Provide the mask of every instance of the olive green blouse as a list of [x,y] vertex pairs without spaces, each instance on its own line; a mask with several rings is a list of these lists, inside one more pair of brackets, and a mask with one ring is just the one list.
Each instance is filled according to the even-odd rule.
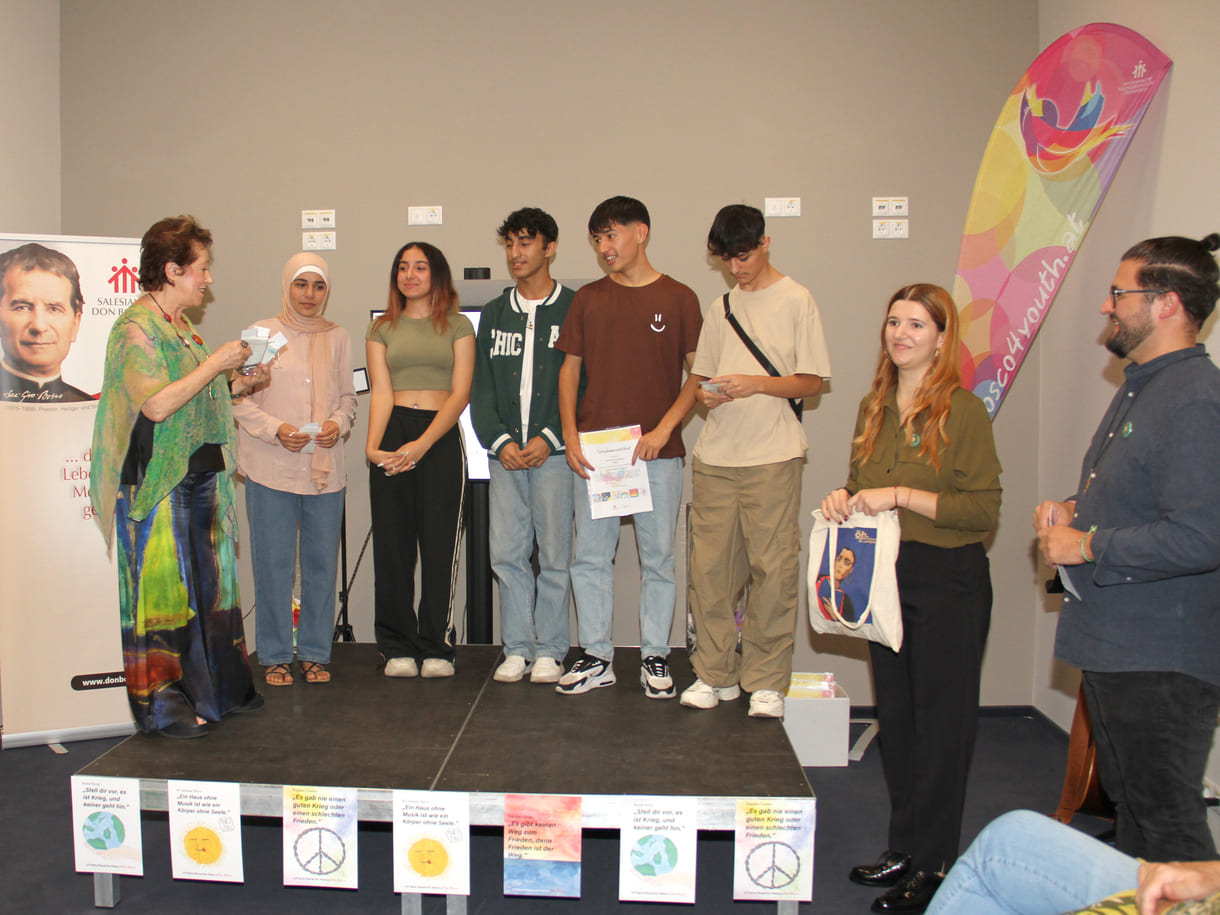
[[[874,453],[865,465],[853,464],[845,487],[853,494],[863,489],[903,486],[938,493],[937,516],[933,521],[913,511],[900,510],[901,538],[940,547],[956,547],[980,541],[997,525],[1001,498],[1000,474],[1002,469],[995,450],[991,421],[982,400],[960,386],[952,395],[939,472],[920,454],[918,440],[908,441],[902,427],[895,392],[891,391],[886,400],[884,416]],[[860,404],[854,437],[863,431],[868,395]]]

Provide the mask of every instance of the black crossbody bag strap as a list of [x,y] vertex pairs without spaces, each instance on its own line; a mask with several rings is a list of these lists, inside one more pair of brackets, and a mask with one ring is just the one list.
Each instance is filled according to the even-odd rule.
[[[730,325],[750,352],[771,377],[782,377],[780,373],[750,337],[746,333],[730,310],[729,299],[729,294],[725,293],[723,297],[723,304],[725,316]],[[793,398],[787,400],[798,421],[803,417],[803,399]]]

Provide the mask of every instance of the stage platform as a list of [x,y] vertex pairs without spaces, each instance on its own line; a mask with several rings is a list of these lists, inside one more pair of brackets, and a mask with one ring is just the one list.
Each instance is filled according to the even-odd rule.
[[[448,679],[394,679],[383,676],[375,645],[363,643],[335,644],[331,683],[269,687],[259,684],[266,698],[265,710],[229,717],[203,739],[180,741],[135,734],[78,772],[82,775],[139,778],[143,809],[167,810],[167,780],[183,779],[240,783],[243,815],[281,817],[283,785],[356,787],[361,821],[390,821],[393,789],[469,792],[472,826],[501,826],[506,793],[582,795],[582,827],[618,829],[619,795],[695,796],[700,830],[732,830],[738,797],[813,798],[813,793],[779,720],[748,718],[746,697],[702,712],[645,697],[638,683],[640,658],[638,649],[618,649],[614,664],[618,685],[575,696],[562,696],[545,684],[495,682],[491,677],[500,658],[499,646],[458,646],[456,676]],[[675,650],[669,660],[679,690],[695,680],[685,651]],[[117,878],[95,874],[95,901],[104,907],[117,901]]]

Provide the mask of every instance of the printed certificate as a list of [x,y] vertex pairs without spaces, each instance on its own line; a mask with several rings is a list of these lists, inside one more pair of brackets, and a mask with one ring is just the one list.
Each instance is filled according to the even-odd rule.
[[632,465],[631,460],[642,432],[639,425],[580,433],[581,447],[587,462],[594,467],[588,480],[588,495],[592,518],[596,519],[650,512],[653,508],[646,461],[640,460]]

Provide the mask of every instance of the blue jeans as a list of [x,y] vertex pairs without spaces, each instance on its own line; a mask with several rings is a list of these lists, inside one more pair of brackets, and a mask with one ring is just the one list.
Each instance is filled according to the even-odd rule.
[[[640,603],[640,640],[642,656],[668,656],[670,631],[676,602],[674,539],[682,488],[682,464],[679,458],[646,461],[653,504],[653,511],[633,515],[641,572]],[[606,661],[613,660],[613,561],[618,541],[621,518],[592,519],[586,480],[573,473],[576,531],[571,580],[576,603],[580,644],[587,653]]]
[[[494,458],[490,460],[490,523],[489,544],[492,570],[499,582],[501,638],[506,656],[517,655],[533,661],[537,656],[562,661],[570,646],[570,583],[569,570],[572,554],[573,504],[572,473],[563,454],[553,454],[539,467],[509,472]],[[539,572],[536,579],[530,560],[536,538]]]
[[256,600],[255,637],[258,661],[265,666],[293,661],[292,624],[292,594],[299,538],[301,578],[301,608],[297,632],[297,654],[301,660],[329,663],[335,614],[336,576],[339,539],[344,507],[344,491],[304,495],[271,489],[248,479],[246,483],[246,503],[249,525]]
[[1116,846],[1126,854],[1155,861],[1191,861],[1216,859],[1216,849],[1208,824],[1202,784],[1220,709],[1220,687],[1182,673],[1146,671],[1104,673],[1085,670],[1082,677],[1094,735],[1101,786],[1116,805]]
[[1115,893],[1136,888],[1138,861],[1076,830],[1031,811],[1019,810],[1002,815],[986,827],[950,870],[927,911],[927,915],[1055,915],[1089,906]]

